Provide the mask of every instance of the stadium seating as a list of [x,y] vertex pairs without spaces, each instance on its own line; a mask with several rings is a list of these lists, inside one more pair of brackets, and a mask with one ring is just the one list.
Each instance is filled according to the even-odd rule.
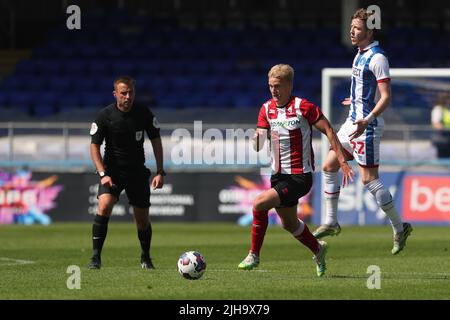
[[[72,108],[99,108],[111,102],[112,81],[117,75],[128,74],[136,77],[138,94],[144,94],[143,101],[153,101],[155,107],[184,108],[199,106],[209,108],[226,107],[241,108],[258,106],[269,97],[266,80],[267,71],[274,64],[283,62],[293,65],[296,70],[296,86],[294,93],[302,95],[315,102],[320,104],[321,92],[321,68],[326,67],[349,67],[355,52],[340,44],[340,29],[333,27],[313,28],[304,24],[326,18],[315,15],[295,15],[287,9],[278,15],[271,15],[260,12],[248,17],[232,12],[180,18],[155,17],[151,19],[117,11],[108,14],[102,12],[86,17],[86,28],[77,33],[68,33],[63,28],[50,31],[48,42],[34,49],[31,59],[23,60],[18,63],[14,74],[7,77],[0,84],[0,106],[16,108],[29,111],[33,116],[45,116]],[[391,36],[383,42],[391,62],[391,67],[450,67],[448,54],[450,39],[448,32],[440,32],[437,28],[400,26],[389,29],[395,37]],[[397,89],[393,105],[417,105],[425,103],[419,93],[412,90]],[[335,105],[348,94],[348,83],[338,86],[333,98]],[[409,24],[410,20],[405,14],[402,21]],[[428,16],[424,14],[421,21],[425,24]],[[433,56],[429,54],[429,47],[433,47]],[[333,15],[328,22],[336,20]],[[412,41],[418,38],[422,41]]]

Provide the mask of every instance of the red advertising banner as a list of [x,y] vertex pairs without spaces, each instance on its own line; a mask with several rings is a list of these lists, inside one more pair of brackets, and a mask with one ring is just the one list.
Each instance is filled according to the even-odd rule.
[[450,176],[446,176],[442,177],[438,176],[411,175],[404,178],[403,207],[403,218],[408,221],[439,222],[450,222]]

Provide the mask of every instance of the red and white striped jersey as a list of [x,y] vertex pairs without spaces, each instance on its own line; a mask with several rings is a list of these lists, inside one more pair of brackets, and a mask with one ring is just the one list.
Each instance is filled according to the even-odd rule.
[[280,173],[283,174],[300,174],[314,171],[314,155],[312,147],[312,125],[316,123],[322,115],[322,113],[319,108],[307,100],[296,97],[292,97],[288,104],[283,107],[277,107],[276,102],[272,99],[263,104],[260,110],[258,120],[257,127],[270,130],[269,136],[271,140],[271,164],[272,174]]

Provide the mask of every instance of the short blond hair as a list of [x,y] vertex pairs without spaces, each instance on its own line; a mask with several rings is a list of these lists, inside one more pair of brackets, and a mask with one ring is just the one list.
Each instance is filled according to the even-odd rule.
[[290,65],[284,64],[277,64],[271,68],[268,74],[269,79],[270,78],[277,78],[281,80],[286,80],[292,83],[294,78],[294,70]]

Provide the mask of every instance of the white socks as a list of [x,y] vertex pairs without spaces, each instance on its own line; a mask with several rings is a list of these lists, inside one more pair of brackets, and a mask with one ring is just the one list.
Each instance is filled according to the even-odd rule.
[[338,222],[337,219],[337,215],[338,203],[340,192],[340,186],[338,172],[329,172],[323,171],[324,179],[325,183],[324,188],[324,192],[326,211],[326,215],[325,224],[330,225],[334,225]]
[[[377,203],[389,219],[395,234],[403,231],[403,225],[399,215],[394,205],[394,202],[390,193],[383,185],[379,179],[375,179],[367,184],[365,186],[370,193],[375,197]],[[326,211],[326,215],[325,224],[330,225],[334,225],[338,222],[337,217],[338,202],[340,193],[340,185],[338,172],[329,172],[323,171],[324,179],[325,183],[324,188],[324,192]]]
[[390,193],[383,185],[379,179],[375,179],[364,186],[374,195],[374,196],[378,205],[388,217],[389,219],[395,234],[403,231],[403,225],[398,213],[394,206],[394,202]]

